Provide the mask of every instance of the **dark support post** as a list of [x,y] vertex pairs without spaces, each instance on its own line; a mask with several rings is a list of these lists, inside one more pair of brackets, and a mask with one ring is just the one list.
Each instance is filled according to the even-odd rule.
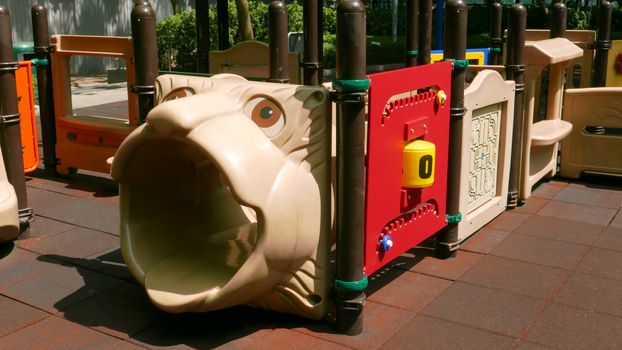
[[603,0],[600,4],[599,11],[597,36],[595,44],[595,49],[594,68],[592,82],[592,86],[597,87],[602,87],[606,85],[607,67],[608,52],[611,48],[612,43],[610,39],[612,14],[612,3],[606,0]]
[[491,5],[491,9],[490,34],[490,51],[488,61],[489,65],[497,65],[501,63],[501,52],[503,44],[502,39],[502,16],[503,6],[499,0],[495,0]]
[[197,34],[198,68],[198,72],[203,73],[209,73],[209,62],[210,40],[209,5],[209,0],[196,0],[196,28]]
[[321,63],[319,61],[319,57],[318,52],[319,48],[318,44],[319,36],[322,35],[321,29],[318,25],[319,15],[319,11],[322,11],[322,8],[318,6],[318,0],[308,0],[303,2],[303,21],[304,49],[302,66],[303,70],[303,84],[314,86],[319,85],[320,80],[319,76]]
[[218,50],[225,50],[230,47],[229,40],[229,29],[228,4],[228,0],[217,0],[217,4],[218,38]]
[[448,164],[447,211],[448,226],[439,233],[437,244],[437,254],[442,258],[455,257],[459,246],[457,225],[462,217],[459,211],[459,197],[455,194],[460,193],[461,153],[461,145],[463,117],[465,113],[464,102],[464,84],[467,62],[465,58],[466,49],[467,19],[468,11],[466,0],[448,0],[445,5],[445,16],[446,24],[444,46],[444,58],[454,60],[452,75],[450,110],[450,124],[449,137],[450,143]]
[[156,28],[156,17],[154,12],[148,1],[140,0],[136,2],[131,14],[131,31],[133,40],[134,60],[136,73],[135,86],[131,87],[133,93],[138,94],[138,114],[140,122],[144,122],[149,112],[154,107],[155,81],[158,75],[158,58]]
[[2,153],[8,179],[14,188],[17,196],[20,225],[20,232],[26,231],[33,218],[33,211],[28,206],[24,170],[20,125],[20,114],[18,108],[18,101],[15,77],[15,71],[19,67],[13,56],[12,30],[9,10],[5,6],[0,6],[0,108],[0,137],[2,145]]
[[324,40],[323,41],[324,28],[324,0],[317,0],[318,12],[318,21],[317,25],[319,34],[318,37],[317,44],[319,68],[318,71],[318,85],[321,85],[323,82],[323,46]]
[[419,0],[419,23],[418,44],[419,46],[417,58],[417,65],[423,65],[431,63],[431,47],[432,25],[432,0]]
[[336,246],[336,278],[334,282],[336,314],[336,325],[339,332],[354,335],[362,332],[363,323],[364,291],[367,285],[367,278],[364,273],[364,214],[365,192],[365,96],[370,83],[365,74],[366,64],[366,20],[365,7],[360,0],[342,0],[337,2],[337,41],[336,52],[337,56],[336,79],[332,84],[336,91],[333,96],[337,106],[337,175],[336,218],[337,231]]
[[552,4],[550,32],[550,38],[564,37],[566,36],[567,22],[567,9],[565,4],[561,2],[557,2]]
[[34,50],[34,57],[36,60],[38,99],[39,99],[41,128],[43,148],[43,163],[46,174],[52,176],[56,175],[57,158],[55,154],[56,134],[54,111],[52,82],[49,49],[50,46],[47,9],[41,5],[34,5],[31,9],[31,15],[33,28]]
[[286,83],[289,81],[288,72],[288,24],[287,9],[284,1],[278,0],[273,0],[269,6],[269,36],[270,54],[269,58],[270,62],[270,77],[268,81],[273,82]]
[[527,10],[525,6],[520,3],[515,3],[510,7],[509,16],[508,34],[506,72],[506,79],[515,81],[515,91],[514,114],[512,145],[509,180],[508,201],[507,205],[509,209],[515,208],[518,204],[518,192],[522,154],[523,120],[524,76],[525,71],[524,58],[523,56],[524,52]]
[[418,53],[417,49],[418,37],[418,0],[407,0],[406,27],[406,53],[405,51],[406,59],[405,63],[406,67],[416,66]]

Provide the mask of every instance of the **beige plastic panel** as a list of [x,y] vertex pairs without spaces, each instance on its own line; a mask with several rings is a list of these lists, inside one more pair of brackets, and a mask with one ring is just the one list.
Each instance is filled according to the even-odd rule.
[[68,35],[52,35],[51,42],[53,50],[51,54],[57,143],[56,148],[56,155],[60,162],[57,171],[62,174],[67,174],[69,168],[75,168],[108,173],[110,168],[105,161],[115,154],[116,150],[123,140],[138,124],[136,95],[128,91],[128,109],[129,120],[125,120],[103,116],[83,115],[76,115],[73,110],[71,97],[70,62],[71,57],[75,55],[115,57],[125,59],[127,87],[133,86],[135,81],[135,67],[133,61],[133,48],[132,39],[127,37],[90,36]]
[[164,75],[157,78],[158,105],[150,112],[146,123],[133,132],[123,143],[113,161],[111,175],[120,185],[121,250],[131,273],[144,285],[151,300],[161,309],[171,312],[202,312],[243,304],[319,319],[327,315],[331,218],[330,165],[330,98],[326,88],[283,84],[248,82],[238,76],[218,75],[212,78]]
[[552,64],[569,61],[576,58],[583,56],[583,52],[580,47],[576,46],[572,42],[565,38],[555,38],[543,40],[526,42],[524,52],[525,65],[543,65]]
[[506,209],[509,174],[514,104],[514,81],[504,81],[500,74],[491,70],[484,70],[479,73],[465,92],[465,107],[467,111],[463,119],[461,147],[462,157],[460,184],[460,200],[459,211],[463,214],[463,219],[458,225],[458,233],[460,242],[467,238]]
[[[612,47],[608,53],[608,66],[606,80],[606,86],[611,87],[622,87],[622,40],[612,40]],[[616,61],[620,60],[620,67],[616,70]]]
[[[250,78],[269,78],[269,56],[270,50],[268,44],[258,41],[251,40],[241,42],[229,49],[222,51],[209,51],[209,72],[213,74],[224,73],[230,73],[239,75]],[[288,52],[288,72],[290,84],[299,84],[302,82],[300,65],[300,58],[297,52]]]
[[572,123],[574,128],[570,136],[563,140],[561,157],[560,176],[577,179],[583,171],[588,171],[613,174],[622,174],[622,133],[597,135],[585,132],[585,126],[601,126],[607,128],[613,128],[622,131],[622,87],[616,88],[602,88],[570,89],[566,90],[564,105],[564,120]]
[[16,239],[20,235],[18,208],[17,196],[13,187],[9,182],[7,176],[2,154],[0,151],[0,243]]

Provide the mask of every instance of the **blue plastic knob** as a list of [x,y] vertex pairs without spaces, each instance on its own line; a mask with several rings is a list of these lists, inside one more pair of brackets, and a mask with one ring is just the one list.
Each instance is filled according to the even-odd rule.
[[386,252],[387,251],[393,246],[393,242],[391,236],[387,235],[383,236],[380,243],[382,250]]

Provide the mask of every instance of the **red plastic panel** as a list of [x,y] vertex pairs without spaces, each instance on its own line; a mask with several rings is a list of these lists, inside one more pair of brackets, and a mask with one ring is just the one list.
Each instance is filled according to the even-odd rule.
[[[446,225],[446,204],[448,143],[449,133],[449,106],[452,62],[443,62],[435,64],[408,68],[370,75],[371,84],[369,93],[367,173],[365,233],[365,271],[368,276],[390,261],[437,232]],[[403,162],[402,150],[407,142],[420,138],[436,145],[435,178],[433,186],[422,188],[403,188],[401,181]],[[443,90],[448,97],[442,106],[436,99],[437,90]],[[382,239],[389,235],[393,245],[387,250],[383,249]],[[410,95],[396,99],[391,97],[412,91]]]

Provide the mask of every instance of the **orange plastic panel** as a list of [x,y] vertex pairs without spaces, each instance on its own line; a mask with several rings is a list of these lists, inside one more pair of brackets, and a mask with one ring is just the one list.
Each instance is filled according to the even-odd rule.
[[29,172],[34,171],[38,166],[39,158],[37,132],[36,127],[35,102],[33,89],[32,70],[32,63],[29,61],[21,61],[15,75],[18,100],[18,109],[21,116],[20,123],[23,158],[25,172]]

